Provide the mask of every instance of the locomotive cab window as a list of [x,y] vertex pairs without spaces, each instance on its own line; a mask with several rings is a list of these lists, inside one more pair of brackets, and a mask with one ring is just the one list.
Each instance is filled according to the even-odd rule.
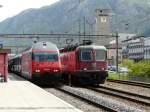
[[104,61],[106,58],[106,51],[104,50],[95,50],[96,56],[95,57],[96,61]]
[[32,55],[32,59],[35,61],[41,62],[46,61],[58,61],[58,54],[54,54],[44,53],[39,54],[41,53],[35,53]]
[[81,61],[91,61],[92,59],[92,51],[90,50],[82,50],[81,53]]

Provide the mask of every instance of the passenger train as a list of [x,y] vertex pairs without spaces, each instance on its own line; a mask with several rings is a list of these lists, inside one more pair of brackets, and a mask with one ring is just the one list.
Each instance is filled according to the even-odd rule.
[[60,56],[62,67],[62,76],[63,80],[67,80],[71,83],[72,82],[78,82],[82,84],[89,84],[96,85],[104,83],[108,75],[107,68],[107,49],[103,46],[96,45],[91,43],[92,42],[85,42],[84,44],[77,46],[67,46],[67,47],[60,50],[60,52],[61,56]]
[[34,43],[33,46],[30,47],[20,54],[14,57],[9,60],[9,70],[13,72],[17,73],[24,77],[33,81],[43,81],[47,80],[53,83],[55,83],[55,81],[59,81],[61,77],[61,64],[59,55],[59,51],[56,45],[50,42],[36,42],[38,43]]

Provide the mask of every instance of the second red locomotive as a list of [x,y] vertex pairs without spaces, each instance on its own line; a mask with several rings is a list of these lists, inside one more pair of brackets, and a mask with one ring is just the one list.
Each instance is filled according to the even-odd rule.
[[66,48],[60,50],[61,55],[62,71],[63,72],[62,76],[64,80],[69,80],[71,83],[71,81],[75,82],[79,82],[83,84],[91,84],[95,85],[100,84],[105,82],[107,75],[108,77],[107,68],[107,62],[106,57],[107,51],[105,47],[104,46],[100,46],[89,43],[92,45],[88,45],[82,44],[84,45],[66,47]]

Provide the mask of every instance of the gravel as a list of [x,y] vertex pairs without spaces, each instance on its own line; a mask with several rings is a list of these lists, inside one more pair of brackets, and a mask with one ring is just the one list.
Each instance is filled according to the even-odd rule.
[[84,112],[108,112],[98,107],[94,106],[93,105],[86,102],[85,101],[81,101],[81,100],[77,98],[67,94],[61,91],[54,88],[46,88],[48,89],[44,89],[47,91],[58,97],[72,105],[77,108],[83,111]]
[[[45,89],[50,92],[56,96],[71,104],[77,108],[85,112],[107,112],[105,111],[104,110],[94,106],[93,105],[80,100],[79,99],[60,91],[53,88],[47,88],[49,89]],[[122,104],[125,106],[127,106],[123,104],[124,103],[125,103],[125,104],[135,106],[133,107],[137,108],[135,107],[140,108],[136,111],[144,110],[148,112],[149,112],[150,108],[148,108],[142,105],[132,103],[129,101],[124,100],[119,98],[112,97],[108,95],[93,93],[95,92],[90,93],[89,90],[85,89],[84,90],[84,94],[81,95],[86,96],[85,94],[93,94],[93,95],[92,99],[97,100],[99,103],[99,100],[103,98],[113,99],[111,103],[116,102],[114,103],[119,102],[117,103]],[[123,84],[111,82],[107,82],[103,85],[105,86],[109,86],[108,87],[120,89],[126,91],[124,90],[129,91],[135,93],[137,93],[143,95],[150,96],[150,89],[145,88],[141,87],[134,86]],[[19,77],[15,75],[15,78],[14,78],[11,76],[9,76],[10,79],[15,81],[16,79],[16,78],[20,80],[24,80],[21,78],[17,78]],[[83,92],[83,88],[77,88],[76,86],[76,90],[81,91]],[[94,98],[97,96],[101,97],[100,98],[100,99]],[[112,104],[111,106],[113,106]],[[134,112],[133,110],[132,112]]]
[[142,112],[144,111],[135,107],[131,107],[129,103],[129,105],[126,105],[126,104],[116,100],[109,98],[108,98],[109,96],[106,97],[105,95],[105,97],[101,94],[94,92],[91,91],[87,89],[79,88],[75,88],[74,86],[74,88],[66,86],[62,86],[64,87],[61,87],[61,89],[69,91],[72,93],[77,94],[75,95],[79,95],[85,98],[90,100],[91,101],[98,103],[96,104],[101,104],[101,105],[109,107],[114,109],[118,111],[119,112]]
[[104,86],[109,87],[116,89],[118,89],[122,90],[127,91],[138,94],[148,96],[150,97],[150,89],[148,88],[141,87],[135,86],[124,84],[117,83],[113,82],[106,81],[106,84],[105,82]]

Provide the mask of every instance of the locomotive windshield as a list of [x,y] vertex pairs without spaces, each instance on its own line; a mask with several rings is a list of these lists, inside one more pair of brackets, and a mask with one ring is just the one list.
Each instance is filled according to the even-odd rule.
[[95,57],[96,61],[102,61],[106,59],[106,52],[103,50],[96,50],[96,56]]
[[92,51],[90,50],[82,50],[81,53],[81,60],[84,61],[91,61],[92,59]]
[[42,53],[35,53],[32,55],[32,59],[35,61],[41,62],[46,61],[58,61],[58,54]]

